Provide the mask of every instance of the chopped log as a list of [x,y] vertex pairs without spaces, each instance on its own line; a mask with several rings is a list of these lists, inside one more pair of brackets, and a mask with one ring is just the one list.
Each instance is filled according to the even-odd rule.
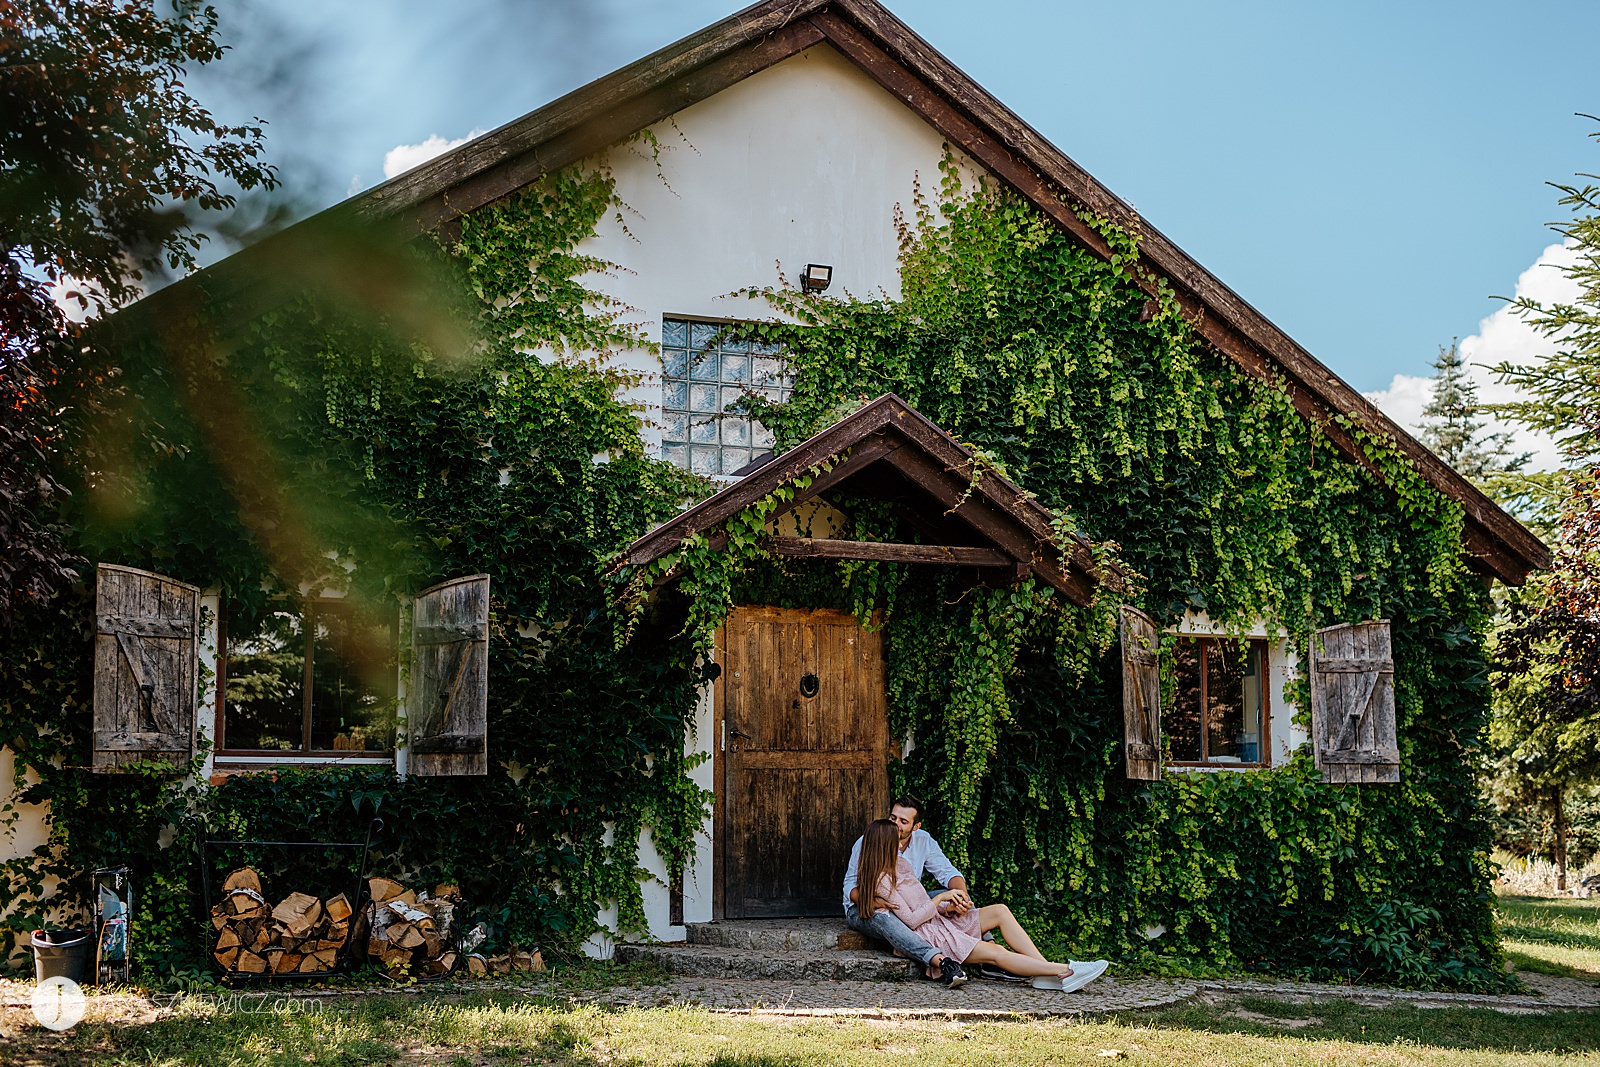
[[391,948],[384,951],[380,958],[384,967],[389,970],[397,970],[405,968],[410,962],[411,954],[404,950]]
[[256,894],[262,894],[262,885],[258,874],[251,867],[244,867],[231,872],[226,878],[222,886],[222,892],[231,893],[236,890],[246,889]]
[[454,969],[457,959],[457,953],[451,951],[447,951],[438,957],[437,961],[441,966],[441,973],[446,973]]
[[541,973],[545,971],[546,967],[542,957],[542,951],[536,949],[531,954],[529,970],[535,973]]
[[330,899],[324,905],[324,911],[329,920],[334,923],[346,923],[354,912],[346,896],[342,893]]
[[373,877],[368,879],[369,892],[372,899],[375,903],[381,904],[397,898],[406,892],[405,887],[389,879],[380,877]]
[[511,970],[511,962],[509,956],[502,954],[488,958],[487,962],[492,973],[497,974],[509,974]]
[[426,938],[422,930],[413,924],[405,924],[403,934],[396,938],[391,927],[391,942],[401,948],[408,949],[415,949],[425,944]]
[[233,970],[242,950],[235,947],[226,949],[220,949],[214,952],[214,957],[222,968],[226,970]]
[[236,970],[242,973],[258,974],[267,972],[268,964],[266,957],[257,953],[245,951],[240,954],[237,961]]
[[219,936],[215,948],[219,951],[239,947],[242,942],[235,928],[231,927],[224,927]]
[[211,922],[215,930],[221,930],[227,923],[230,917],[230,913],[224,904],[220,903],[213,906],[211,910]]
[[513,969],[520,972],[542,972],[545,968],[540,951],[529,952],[517,950],[510,953],[510,958]]
[[347,923],[329,923],[323,939],[340,947],[348,941],[349,927]]
[[487,959],[480,954],[469,954],[466,958],[466,964],[469,973],[475,975],[486,975],[489,971]]
[[332,970],[335,966],[337,961],[337,953],[333,950],[320,950],[304,957],[299,971],[308,973]]
[[321,906],[319,899],[306,893],[293,892],[272,909],[271,917],[297,936],[301,936],[320,918]]
[[462,901],[463,897],[458,887],[452,884],[441,884],[436,886],[431,895],[435,899],[447,901],[453,903],[458,903]]
[[267,926],[264,923],[258,930],[251,944],[251,948],[258,953],[264,951],[272,942],[272,930]]
[[283,951],[274,954],[273,973],[294,973],[299,970],[304,957],[298,953]]
[[418,902],[416,892],[407,888],[395,899],[399,900],[409,906],[414,907]]
[[424,942],[422,948],[425,955],[431,959],[439,958],[444,951],[444,943],[436,934],[424,932]]
[[236,916],[241,916],[248,912],[254,913],[260,904],[259,898],[244,890],[240,890],[229,895],[227,903],[229,911]]

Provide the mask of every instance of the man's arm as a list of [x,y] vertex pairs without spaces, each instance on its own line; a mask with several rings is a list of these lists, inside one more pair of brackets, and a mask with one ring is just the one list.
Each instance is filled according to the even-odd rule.
[[862,838],[858,838],[852,848],[851,854],[845,871],[842,885],[845,903],[859,905],[859,894],[857,888],[857,869],[862,842]]
[[927,842],[927,852],[924,862],[925,869],[935,877],[946,889],[958,891],[958,895],[952,898],[952,914],[963,914],[973,906],[966,880],[945,855],[935,839],[929,835]]

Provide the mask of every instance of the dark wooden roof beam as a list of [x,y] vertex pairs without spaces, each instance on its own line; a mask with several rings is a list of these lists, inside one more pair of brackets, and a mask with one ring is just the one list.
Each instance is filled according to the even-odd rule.
[[1008,553],[988,547],[871,542],[791,537],[771,537],[767,546],[776,555],[795,558],[839,559],[982,567],[1011,567],[1019,564]]

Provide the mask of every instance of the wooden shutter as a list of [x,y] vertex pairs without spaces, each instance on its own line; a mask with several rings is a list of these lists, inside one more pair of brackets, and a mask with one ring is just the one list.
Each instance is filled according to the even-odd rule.
[[411,681],[407,722],[408,768],[415,775],[487,775],[487,700],[489,576],[477,575],[446,581],[419,594],[413,604]]
[[1390,628],[1388,619],[1329,627],[1315,632],[1311,644],[1310,668],[1314,759],[1325,781],[1343,783],[1399,782],[1400,778]]
[[1128,779],[1155,780],[1161,778],[1160,745],[1160,715],[1159,634],[1153,620],[1137,609],[1125,605],[1120,608],[1121,655],[1123,670],[1123,701],[1125,736],[1125,772]]
[[96,631],[94,658],[92,769],[105,772],[142,760],[163,760],[180,766],[194,755],[197,705],[199,589],[158,574],[103,563],[97,568]]

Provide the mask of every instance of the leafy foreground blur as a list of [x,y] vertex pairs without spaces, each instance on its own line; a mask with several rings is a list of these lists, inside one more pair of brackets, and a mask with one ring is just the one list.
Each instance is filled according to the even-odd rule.
[[9,1065],[120,1064],[389,1064],[730,1065],[873,1064],[900,1062],[919,1065],[1144,1063],[1155,1064],[1378,1064],[1461,1065],[1594,1063],[1600,1056],[1600,1012],[1571,1012],[1518,1016],[1477,1009],[1363,1008],[1348,1004],[1297,1005],[1247,998],[1085,1022],[1020,1020],[1001,1022],[758,1019],[689,1009],[605,1010],[556,1004],[507,991],[464,996],[396,995],[363,999],[323,998],[320,1010],[275,1015],[228,1012],[214,1000],[188,998],[156,1020],[103,1018],[104,1004],[91,1008],[90,1019],[65,1035],[19,1024],[26,1009],[8,1009],[0,1058]]

